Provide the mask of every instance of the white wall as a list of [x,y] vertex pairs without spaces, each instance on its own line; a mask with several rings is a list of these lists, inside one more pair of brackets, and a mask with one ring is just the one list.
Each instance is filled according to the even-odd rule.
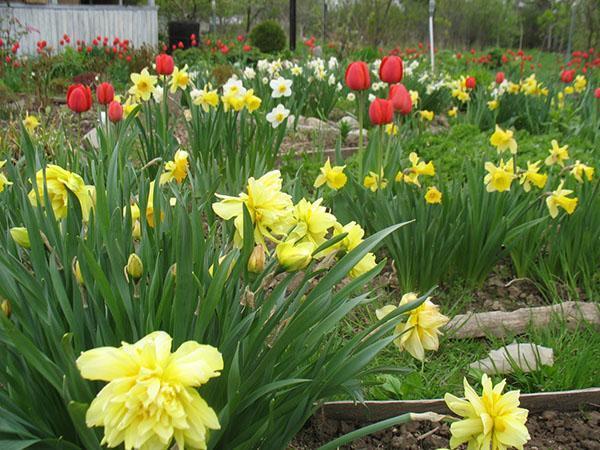
[[5,18],[13,16],[30,29],[30,33],[21,39],[21,52],[28,54],[36,53],[36,43],[40,40],[45,39],[49,45],[58,49],[60,40],[65,33],[71,37],[71,45],[75,45],[76,39],[82,39],[89,43],[97,36],[108,36],[110,45],[115,36],[121,39],[128,39],[136,48],[144,44],[157,45],[158,41],[158,27],[157,8],[153,6],[146,6],[78,5],[33,5],[19,4],[10,2],[12,6],[0,5],[0,15]]

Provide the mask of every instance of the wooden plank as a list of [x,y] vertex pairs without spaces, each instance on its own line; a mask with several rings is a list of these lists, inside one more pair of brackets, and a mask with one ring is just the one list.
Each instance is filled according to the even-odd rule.
[[[441,414],[452,414],[446,405],[443,399],[432,399],[430,400],[383,401],[368,401],[362,404],[354,403],[350,401],[327,402],[319,409],[315,415],[324,416],[330,419],[363,422],[372,422],[382,420],[410,412],[418,413],[430,411]],[[600,404],[600,388],[590,388],[586,389],[552,392],[525,394],[520,395],[521,406],[531,412],[540,412],[548,410],[555,410],[565,412],[588,408],[598,408]]]
[[557,317],[564,320],[568,326],[572,328],[583,322],[600,324],[600,305],[588,302],[567,301],[562,303],[548,306],[529,308],[522,308],[511,312],[497,311],[457,315],[451,319],[444,329],[448,338],[460,338],[494,336],[502,337],[508,334],[523,334],[530,326],[539,327],[544,327]]

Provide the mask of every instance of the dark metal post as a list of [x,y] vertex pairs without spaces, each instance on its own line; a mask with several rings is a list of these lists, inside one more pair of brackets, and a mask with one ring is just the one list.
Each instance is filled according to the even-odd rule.
[[296,0],[290,0],[289,7],[289,34],[290,32],[289,40],[290,50],[294,51],[296,48]]
[[328,11],[327,0],[323,0],[323,41],[325,41],[327,37],[327,15]]

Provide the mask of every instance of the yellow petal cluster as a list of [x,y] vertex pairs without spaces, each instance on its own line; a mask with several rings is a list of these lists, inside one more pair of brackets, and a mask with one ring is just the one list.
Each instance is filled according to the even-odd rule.
[[494,133],[490,136],[490,144],[495,147],[499,154],[509,149],[512,154],[516,154],[518,146],[513,134],[513,130],[504,130],[497,125],[496,125]]
[[545,160],[545,164],[549,166],[556,164],[561,165],[559,166],[564,167],[564,161],[569,159],[568,149],[568,145],[562,146],[562,148],[554,138],[551,142],[552,148],[548,150],[550,154]]
[[576,198],[569,198],[568,195],[572,194],[573,190],[563,189],[564,179],[559,185],[557,189],[550,194],[546,199],[546,203],[551,217],[556,218],[559,213],[559,207],[565,210],[569,215],[573,213],[577,207],[578,199]]
[[121,347],[100,347],[82,353],[76,363],[83,378],[108,382],[92,402],[86,414],[86,424],[90,427],[104,427],[103,445],[113,448],[123,444],[125,449],[165,450],[175,443],[181,449],[206,449],[209,431],[221,428],[216,413],[199,394],[195,388],[220,375],[223,365],[222,356],[216,348],[191,341],[184,342],[175,352],[171,353],[172,339],[166,332],[158,331],[150,334],[133,344],[123,342]]
[[181,69],[175,66],[171,76],[170,83],[170,92],[175,93],[178,89],[185,90],[190,82],[190,77],[188,71],[188,66],[186,65]]
[[[411,310],[406,321],[397,325],[395,329],[395,333],[401,335],[393,341],[400,351],[405,350],[415,358],[423,362],[425,355],[425,350],[437,351],[439,347],[439,335],[442,334],[440,330],[450,319],[439,312],[439,307],[433,303],[428,298],[419,306]],[[398,306],[403,306],[417,300],[417,293],[412,292],[404,294]],[[396,309],[393,305],[387,305],[382,308],[375,311],[378,319],[381,319]]]
[[506,164],[501,159],[499,166],[495,166],[492,162],[486,162],[484,167],[488,173],[484,178],[484,183],[488,192],[502,192],[510,190],[512,182],[516,177],[514,170],[514,165],[512,157]]
[[347,181],[347,177],[344,173],[345,166],[333,166],[332,168],[329,158],[328,158],[323,167],[320,168],[320,173],[317,177],[314,183],[314,187],[320,187],[325,184],[330,188],[335,190],[339,190],[345,185]]
[[447,392],[444,399],[449,409],[464,419],[452,423],[450,444],[451,450],[467,443],[468,449],[503,450],[513,447],[522,450],[524,445],[531,438],[525,425],[528,414],[527,410],[519,407],[519,391],[512,391],[502,394],[505,384],[505,380],[494,386],[488,376],[484,374],[482,378],[483,391],[480,397],[464,378],[465,399],[461,399]]
[[571,167],[570,173],[579,183],[583,183],[585,177],[588,181],[592,181],[594,173],[594,168],[583,163],[582,164],[578,159],[575,164]]
[[548,175],[539,173],[541,161],[538,161],[534,163],[530,163],[528,160],[527,165],[527,170],[520,175],[520,184],[522,185],[525,192],[529,192],[531,189],[531,184],[535,185],[537,188],[541,189],[545,186]]
[[188,160],[189,156],[188,152],[181,150],[177,150],[172,161],[168,161],[165,165],[165,170],[163,174],[161,174],[159,182],[161,186],[173,180],[180,184],[187,177],[189,166],[189,162]]
[[[2,172],[0,172],[0,193],[4,191],[5,187],[14,184],[10,181],[9,181],[5,174]],[[6,160],[0,160],[0,169],[2,169],[6,163]]]
[[157,82],[157,77],[153,75],[150,75],[147,68],[145,68],[139,73],[131,73],[130,78],[133,83],[128,92],[137,98],[144,101],[148,101],[154,92],[154,88]]
[[45,207],[46,201],[44,195],[44,176],[47,189],[48,198],[56,219],[66,218],[69,199],[69,193],[75,194],[80,203],[83,219],[87,221],[94,202],[94,186],[85,185],[83,179],[79,175],[64,169],[57,165],[48,165],[45,170],[41,168],[36,174],[36,179],[37,191],[31,190],[28,196],[33,206],[37,205],[38,195],[41,202],[41,206]]

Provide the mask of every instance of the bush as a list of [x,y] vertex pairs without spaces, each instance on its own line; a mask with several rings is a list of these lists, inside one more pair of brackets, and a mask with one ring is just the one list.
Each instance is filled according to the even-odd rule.
[[268,20],[256,26],[252,31],[250,35],[250,40],[254,46],[259,48],[262,52],[269,53],[273,53],[281,51],[286,47],[286,36],[284,31],[278,23],[272,20]]

